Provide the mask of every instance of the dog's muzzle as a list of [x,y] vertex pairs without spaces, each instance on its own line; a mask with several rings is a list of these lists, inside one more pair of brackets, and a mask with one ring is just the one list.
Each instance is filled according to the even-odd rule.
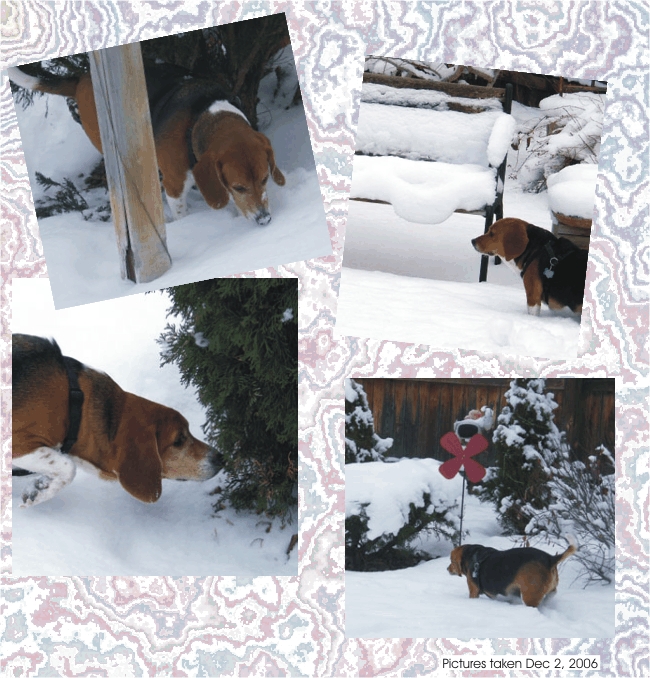
[[478,247],[476,243],[476,242],[478,238],[474,239],[472,239],[471,242],[472,245],[476,251],[483,254],[484,252],[481,251]]
[[254,218],[257,224],[261,226],[267,226],[271,221],[271,216],[267,209],[263,209],[258,211]]

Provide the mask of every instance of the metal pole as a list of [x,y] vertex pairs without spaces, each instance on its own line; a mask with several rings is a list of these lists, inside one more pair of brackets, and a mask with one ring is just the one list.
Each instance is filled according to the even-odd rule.
[[461,506],[460,523],[459,546],[462,545],[462,528],[463,524],[464,506],[464,500],[465,490],[466,478],[463,472],[463,480],[462,491]]

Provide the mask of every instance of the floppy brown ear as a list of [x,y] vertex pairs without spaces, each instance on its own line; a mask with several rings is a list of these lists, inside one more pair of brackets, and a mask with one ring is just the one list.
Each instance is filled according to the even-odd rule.
[[505,259],[509,261],[521,255],[528,244],[528,238],[525,224],[523,223],[514,226],[510,226],[503,235],[502,239]]
[[219,175],[217,164],[217,160],[214,154],[208,151],[204,153],[198,163],[193,167],[193,175],[198,188],[208,205],[214,209],[220,209],[226,206],[229,201],[229,195]]
[[266,148],[267,158],[271,173],[272,178],[277,185],[281,186],[285,185],[285,178],[281,171],[276,167],[275,161],[274,152],[269,140],[265,135],[262,135],[264,139]]
[[113,441],[113,448],[116,453],[116,468],[119,481],[125,490],[141,501],[151,503],[158,500],[162,492],[162,463],[158,450],[155,422],[147,421],[149,414],[135,401],[130,399],[124,404],[123,413],[116,435]]

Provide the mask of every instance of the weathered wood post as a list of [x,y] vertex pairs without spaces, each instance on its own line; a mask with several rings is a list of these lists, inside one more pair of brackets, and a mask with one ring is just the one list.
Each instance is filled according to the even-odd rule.
[[141,51],[138,42],[89,53],[90,68],[113,217],[118,243],[122,278],[138,282],[146,282],[156,279],[171,267],[171,258],[167,249],[163,208]]

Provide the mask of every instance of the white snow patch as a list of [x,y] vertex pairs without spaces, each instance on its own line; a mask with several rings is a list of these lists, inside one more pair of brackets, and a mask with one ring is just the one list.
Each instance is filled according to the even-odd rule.
[[196,332],[194,335],[195,342],[197,346],[203,348],[207,347],[210,343],[208,339],[206,338],[202,332]]
[[527,315],[524,287],[508,288],[490,283],[462,283],[415,278],[374,271],[359,270],[343,267],[342,272],[335,334],[429,345],[440,348],[465,348],[491,353],[501,353],[558,359],[576,359],[580,325],[576,320],[577,316],[554,312],[544,307],[540,316]]

